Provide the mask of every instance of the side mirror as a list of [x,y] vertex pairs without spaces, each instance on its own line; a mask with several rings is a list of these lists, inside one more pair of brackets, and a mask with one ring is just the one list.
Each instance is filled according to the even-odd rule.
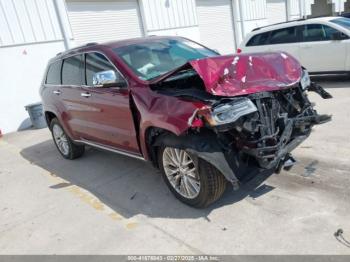
[[331,35],[331,39],[334,40],[343,40],[348,38],[344,33],[337,31],[339,32],[336,32]]
[[118,78],[114,70],[107,70],[107,71],[103,71],[95,73],[93,76],[93,86],[96,87],[102,88],[115,87],[125,87],[126,85],[126,83],[124,79],[120,78]]

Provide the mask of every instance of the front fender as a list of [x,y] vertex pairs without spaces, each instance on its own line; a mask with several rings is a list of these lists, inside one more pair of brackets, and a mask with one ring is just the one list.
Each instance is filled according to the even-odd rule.
[[168,96],[157,93],[148,88],[134,88],[131,93],[132,98],[139,115],[138,122],[140,132],[139,133],[139,138],[141,151],[145,159],[149,159],[149,154],[147,149],[146,134],[148,128],[153,127],[162,129],[178,136],[185,133],[190,127],[189,120],[198,109],[204,106],[204,104],[200,102],[187,101],[176,97]]

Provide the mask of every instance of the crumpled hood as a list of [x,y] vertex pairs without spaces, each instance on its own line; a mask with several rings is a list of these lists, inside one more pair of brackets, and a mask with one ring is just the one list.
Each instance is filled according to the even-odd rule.
[[206,91],[214,95],[223,96],[235,96],[255,93],[265,91],[270,91],[282,89],[292,86],[300,81],[302,74],[302,68],[299,62],[292,56],[284,52],[267,53],[241,54],[224,56],[220,56],[201,59],[191,61],[185,65],[167,74],[156,82],[164,80],[179,71],[190,66],[196,71],[203,81],[205,86]]

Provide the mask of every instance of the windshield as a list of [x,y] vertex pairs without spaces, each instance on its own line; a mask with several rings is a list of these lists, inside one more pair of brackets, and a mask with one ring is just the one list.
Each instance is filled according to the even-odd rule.
[[150,80],[175,69],[185,64],[191,60],[219,55],[211,50],[194,42],[185,39],[181,40],[169,39],[158,39],[153,41],[141,43],[115,48],[113,50],[132,70],[141,80]]
[[350,19],[348,18],[338,18],[336,19],[330,20],[330,22],[331,22],[346,28],[348,30],[350,30]]

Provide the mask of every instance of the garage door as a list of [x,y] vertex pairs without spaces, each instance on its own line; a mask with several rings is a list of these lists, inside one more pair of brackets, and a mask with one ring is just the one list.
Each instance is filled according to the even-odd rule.
[[104,2],[68,2],[67,5],[68,13],[75,42],[79,45],[91,42],[102,42],[114,40],[118,40],[142,36],[142,32],[138,9],[138,5],[136,0],[131,1],[123,0],[124,1]]
[[267,0],[266,5],[267,3],[267,16],[268,22],[269,24],[273,24],[277,23],[284,22],[287,20],[287,13],[286,0]]
[[236,48],[235,47],[233,26],[232,15],[231,11],[230,0],[219,0],[215,1],[209,0],[196,0],[197,9],[198,23],[199,27],[201,43],[213,49],[217,49],[220,53],[225,54],[234,53]]

